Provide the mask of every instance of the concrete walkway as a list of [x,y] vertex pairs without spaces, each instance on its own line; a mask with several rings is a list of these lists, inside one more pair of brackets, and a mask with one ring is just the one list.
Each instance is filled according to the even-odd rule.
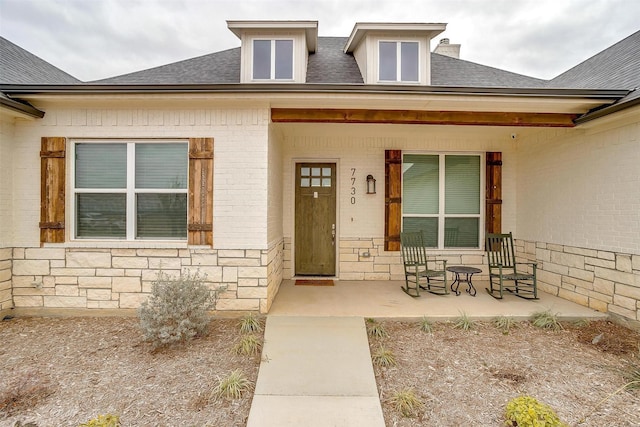
[[363,317],[315,317],[293,316],[267,316],[264,348],[257,382],[247,427],[311,427],[342,426],[385,427],[371,360],[365,323]]

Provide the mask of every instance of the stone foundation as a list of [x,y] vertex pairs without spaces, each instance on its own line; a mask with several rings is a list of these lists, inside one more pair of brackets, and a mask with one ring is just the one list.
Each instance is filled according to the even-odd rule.
[[[12,298],[16,309],[79,309],[135,309],[150,295],[152,283],[161,271],[173,277],[186,272],[199,273],[206,276],[205,281],[213,288],[226,288],[220,293],[216,311],[252,311],[267,312],[273,300],[282,279],[283,246],[281,241],[268,250],[154,249],[14,248],[8,261],[0,259],[0,279],[7,277],[6,281],[0,281],[0,295],[10,303]],[[6,285],[8,292],[2,291]]]
[[538,264],[538,285],[540,290],[580,304],[601,312],[608,312],[634,322],[640,321],[640,255],[635,255],[558,245],[549,243],[517,240],[516,244],[518,256]]
[[[3,313],[9,310],[13,307],[12,294],[12,249],[8,248],[1,248],[0,251],[0,313]],[[4,316],[0,315],[0,319]]]

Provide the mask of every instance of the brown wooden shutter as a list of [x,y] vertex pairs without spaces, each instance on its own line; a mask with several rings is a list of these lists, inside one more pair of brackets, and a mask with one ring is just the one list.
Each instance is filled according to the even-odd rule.
[[385,150],[385,229],[384,242],[386,251],[400,251],[400,236],[402,215],[401,212],[401,189],[402,165],[401,150]]
[[213,245],[213,239],[213,142],[213,138],[191,138],[189,142],[189,201],[188,224],[188,244],[193,245]]
[[486,159],[486,233],[501,233],[501,207],[502,203],[501,188],[502,175],[501,171],[502,165],[502,152],[486,152]]
[[66,138],[62,137],[42,137],[40,154],[41,160],[41,210],[39,228],[40,226],[40,238],[41,246],[45,243],[63,243],[65,239],[65,164]]

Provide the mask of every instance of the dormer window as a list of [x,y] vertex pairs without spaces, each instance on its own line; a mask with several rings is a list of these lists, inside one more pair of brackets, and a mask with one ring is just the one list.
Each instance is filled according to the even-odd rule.
[[379,41],[379,81],[409,82],[419,82],[419,42],[395,41]]
[[294,62],[293,47],[294,44],[292,39],[253,39],[253,71],[252,76],[253,80],[293,80],[293,60]]

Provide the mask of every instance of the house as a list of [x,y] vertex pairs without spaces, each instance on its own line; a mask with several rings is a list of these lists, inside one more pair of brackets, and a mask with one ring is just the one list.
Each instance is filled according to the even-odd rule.
[[227,21],[228,29],[239,37],[240,47],[146,70],[93,82],[81,82],[2,38],[0,59],[0,197],[0,301],[2,312],[46,313],[51,310],[73,309],[94,312],[135,309],[146,298],[158,271],[200,270],[211,283],[228,286],[216,309],[267,312],[282,281],[300,276],[325,276],[348,280],[401,280],[399,231],[424,229],[433,254],[447,258],[449,263],[484,267],[484,233],[513,230],[520,259],[537,260],[541,290],[635,322],[640,316],[640,31],[548,82],[459,59],[459,47],[444,39],[432,53],[429,46],[447,27],[441,23],[356,23],[349,37],[319,37],[316,21]]

